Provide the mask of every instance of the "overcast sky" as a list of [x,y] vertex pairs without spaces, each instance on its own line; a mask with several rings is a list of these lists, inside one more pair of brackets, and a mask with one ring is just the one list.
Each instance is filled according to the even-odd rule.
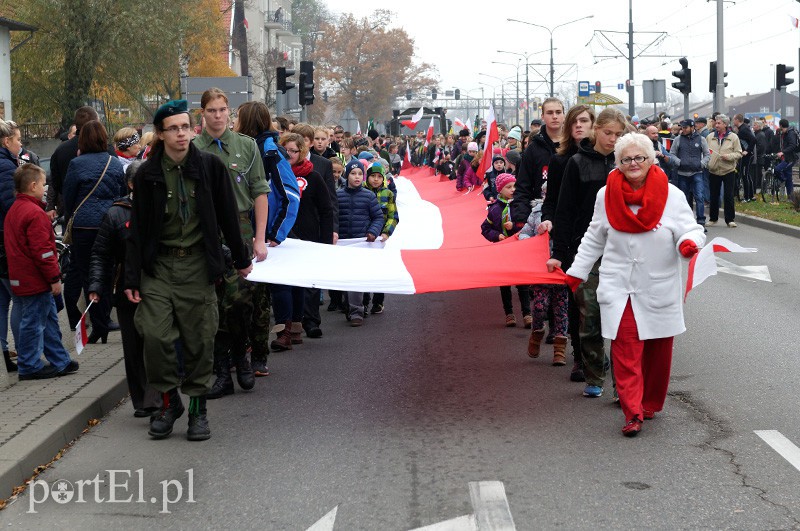
[[[498,86],[499,80],[477,75],[478,72],[514,81],[517,67],[491,64],[495,61],[517,63],[518,56],[496,52],[501,49],[531,54],[530,63],[549,63],[549,33],[544,29],[506,21],[513,18],[552,27],[589,15],[594,16],[557,29],[553,32],[554,63],[576,63],[577,67],[555,66],[555,78],[575,85],[577,81],[602,82],[602,91],[627,101],[626,93],[616,88],[628,78],[627,59],[599,59],[604,55],[619,55],[616,49],[598,34],[600,29],[621,32],[607,35],[620,50],[627,54],[628,0],[561,0],[557,2],[536,0],[508,3],[467,0],[456,2],[420,2],[327,0],[330,10],[336,13],[351,12],[358,16],[368,15],[371,10],[383,8],[394,11],[393,25],[403,27],[415,41],[417,58],[438,66],[441,91],[458,87],[464,92],[479,88],[479,81]],[[637,87],[643,79],[666,79],[670,92],[673,79],[671,72],[679,68],[678,57],[686,55],[692,72],[693,98],[711,99],[708,89],[709,61],[716,60],[716,1],[694,0],[633,0],[633,23],[635,35],[635,55],[658,37],[657,44],[642,53],[659,57],[636,59],[634,69]],[[774,64],[784,63],[797,69],[789,76],[797,80],[798,51],[800,47],[800,31],[791,25],[790,16],[800,17],[800,3],[796,0],[737,0],[725,3],[724,14],[725,69],[728,73],[726,95],[766,92],[774,85]],[[550,71],[546,65],[530,69],[531,94],[545,95],[548,88],[540,79]],[[641,99],[641,89],[637,88],[637,100]],[[796,81],[789,89],[798,90]],[[519,78],[524,81],[524,66]],[[469,92],[476,97],[480,90]],[[485,88],[487,98],[492,89]],[[514,92],[509,84],[507,94]]]

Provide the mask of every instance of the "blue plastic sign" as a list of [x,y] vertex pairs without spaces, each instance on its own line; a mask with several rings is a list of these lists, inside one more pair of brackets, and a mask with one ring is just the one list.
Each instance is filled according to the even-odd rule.
[[583,97],[588,97],[590,94],[590,83],[587,81],[579,81],[578,86],[578,96]]

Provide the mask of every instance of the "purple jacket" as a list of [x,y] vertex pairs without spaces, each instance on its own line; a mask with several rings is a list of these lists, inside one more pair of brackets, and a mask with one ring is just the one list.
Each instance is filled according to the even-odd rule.
[[513,226],[511,230],[507,230],[503,227],[503,223],[510,220],[510,212],[509,203],[504,199],[498,197],[496,202],[488,207],[487,217],[483,222],[481,226],[481,233],[486,239],[492,242],[500,241],[500,235],[509,236],[514,234],[518,230]]

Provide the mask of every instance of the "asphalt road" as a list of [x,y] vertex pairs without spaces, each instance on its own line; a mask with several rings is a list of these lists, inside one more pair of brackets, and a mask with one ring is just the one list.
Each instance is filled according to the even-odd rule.
[[[800,296],[797,240],[755,228],[711,228],[708,236],[722,235],[760,250],[758,254],[724,256],[738,265],[769,265],[772,284],[721,274],[691,292],[686,305],[687,332],[676,339],[670,396],[664,410],[633,440],[619,434],[624,419],[608,393],[598,400],[581,397],[582,384],[568,382],[569,367],[551,367],[549,347],[538,360],[525,355],[527,330],[505,328],[497,289],[387,298],[386,313],[368,318],[363,328],[349,328],[341,314],[324,313],[324,338],[270,357],[271,376],[259,379],[254,392],[242,392],[210,403],[211,441],[196,443],[185,441],[185,416],[169,440],[153,441],[146,434],[146,420],[134,419],[127,401],[74,445],[41,479],[48,483],[34,487],[0,514],[0,526],[19,529],[172,528],[306,529],[337,506],[336,530],[406,530],[472,514],[468,482],[501,480],[517,529],[592,529],[639,528],[670,529],[800,529],[800,472],[755,434],[754,430],[776,430],[800,446],[800,410],[797,395],[797,301]],[[44,497],[58,490],[57,479],[69,480],[75,497],[63,504]],[[109,503],[109,470],[131,471],[131,477],[116,472],[115,499],[132,498],[130,502]],[[100,475],[103,485],[85,484],[84,503],[77,503],[77,482]]]

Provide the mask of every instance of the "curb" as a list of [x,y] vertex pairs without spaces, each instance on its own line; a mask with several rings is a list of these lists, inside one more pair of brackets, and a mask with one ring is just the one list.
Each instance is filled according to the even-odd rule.
[[737,212],[735,218],[737,222],[747,225],[771,231],[772,232],[796,238],[800,238],[800,227],[798,227],[754,216],[743,214]]
[[3,446],[3,454],[0,458],[0,500],[11,497],[14,488],[29,480],[38,466],[47,464],[63,449],[86,429],[90,419],[100,419],[114,409],[120,401],[129,394],[124,374],[110,369],[39,418],[18,435]]

